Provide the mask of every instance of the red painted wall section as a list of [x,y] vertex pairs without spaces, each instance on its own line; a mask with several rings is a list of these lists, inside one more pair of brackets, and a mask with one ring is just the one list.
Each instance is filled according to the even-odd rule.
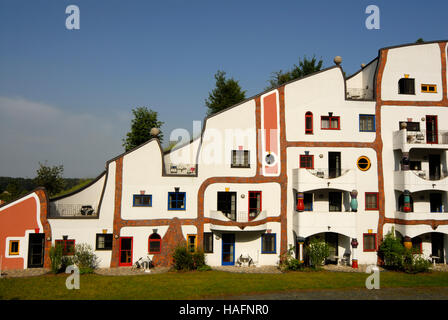
[[[20,269],[24,268],[24,257],[13,258],[5,257],[5,254],[8,249],[9,252],[9,241],[7,244],[6,239],[9,237],[25,237],[26,230],[34,230],[39,228],[37,220],[37,209],[40,204],[33,196],[24,200],[19,200],[14,204],[4,209],[0,208],[0,254],[2,257],[2,264],[1,266],[2,270]],[[22,240],[21,239],[19,251],[21,252],[28,247],[28,243]],[[43,232],[43,230],[39,230],[39,232]]]
[[279,174],[279,159],[280,155],[278,141],[278,137],[280,128],[278,128],[278,118],[277,91],[271,94],[262,98],[263,100],[263,124],[265,145],[265,149],[263,152],[273,153],[276,158],[276,163],[268,167],[262,158],[265,174],[266,175],[274,175],[274,176]]

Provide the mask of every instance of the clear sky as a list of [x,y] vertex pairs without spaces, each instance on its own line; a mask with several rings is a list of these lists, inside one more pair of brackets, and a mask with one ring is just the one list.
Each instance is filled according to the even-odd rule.
[[[47,160],[49,165],[64,165],[64,177],[94,177],[104,170],[106,161],[123,152],[122,139],[130,128],[131,108],[146,106],[158,112],[166,140],[173,129],[182,127],[192,132],[192,121],[205,119],[204,101],[214,86],[214,74],[219,69],[239,81],[248,98],[264,90],[273,71],[290,69],[303,56],[323,58],[325,68],[332,66],[334,56],[339,55],[343,58],[342,65],[348,76],[358,70],[361,63],[366,63],[375,58],[382,47],[414,42],[420,37],[427,41],[448,39],[448,1],[349,0],[329,1],[196,0],[185,1],[101,0],[0,0],[0,176],[34,177],[39,162]],[[380,30],[369,30],[365,27],[366,7],[372,3],[380,8]],[[65,9],[72,3],[80,8],[80,30],[67,30]]]

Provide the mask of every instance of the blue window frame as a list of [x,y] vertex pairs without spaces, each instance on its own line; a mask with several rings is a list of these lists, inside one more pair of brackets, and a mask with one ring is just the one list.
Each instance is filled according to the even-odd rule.
[[136,194],[134,195],[133,196],[133,206],[136,207],[152,207],[152,195],[144,195]]
[[367,114],[360,114],[359,117],[359,131],[362,132],[374,132],[376,131],[375,120],[375,115]]
[[186,193],[184,192],[169,192],[168,195],[168,210],[186,210]]
[[265,233],[267,234],[262,234],[261,241],[262,241],[261,248],[262,254],[275,254],[276,252],[276,234],[274,233]]

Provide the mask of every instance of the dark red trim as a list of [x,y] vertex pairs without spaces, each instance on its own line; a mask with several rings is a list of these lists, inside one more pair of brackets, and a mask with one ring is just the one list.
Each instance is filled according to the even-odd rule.
[[[340,116],[321,116],[321,130],[340,130]],[[322,125],[322,120],[327,120],[328,118],[329,122],[330,128],[323,128]],[[336,128],[331,128],[331,120],[334,120],[332,119],[337,119],[338,127]]]
[[[74,255],[75,245],[75,240],[73,239],[62,240],[64,239],[60,240],[55,240],[55,244],[61,244],[63,249],[63,255],[66,256],[70,256]],[[68,252],[67,249],[67,243],[72,243],[73,247],[73,251],[72,252]]]
[[[152,234],[148,239],[148,253],[151,254],[160,254],[161,252],[161,248],[162,244],[161,243],[161,239],[160,235],[156,234]],[[159,244],[159,251],[151,251],[151,242],[155,243],[158,242]],[[160,238],[150,238],[155,235],[156,235]]]
[[[305,134],[313,134],[313,113],[309,111],[305,113]],[[307,120],[308,118],[311,119],[311,128],[307,128]]]
[[[363,251],[366,252],[375,252],[377,249],[377,234],[375,233],[363,233]],[[373,234],[374,238],[375,244],[374,246],[374,249],[367,249],[365,248],[365,244],[364,237],[367,235],[372,236]]]
[[[132,266],[132,262],[133,248],[133,237],[120,237],[119,240],[119,266]],[[131,262],[129,263],[125,263],[121,262],[121,251],[122,240],[125,239],[131,239],[131,248],[130,252],[131,256]],[[128,251],[127,249],[126,251]]]
[[[365,210],[379,210],[379,193],[377,192],[365,192]],[[376,207],[374,208],[367,208],[367,195],[371,195],[369,194],[375,194],[376,196]]]
[[[314,155],[300,155],[299,161],[300,163],[300,168],[313,169],[314,169]],[[304,157],[311,157],[311,167],[303,166],[302,165],[302,158],[306,158]]]
[[262,191],[249,191],[248,194],[249,194],[248,199],[248,221],[254,220],[250,217],[250,215],[251,209],[259,209],[257,208],[251,208],[250,206],[250,200],[251,198],[255,198],[256,200],[256,195],[259,194],[260,194],[260,206],[258,214],[262,211]]

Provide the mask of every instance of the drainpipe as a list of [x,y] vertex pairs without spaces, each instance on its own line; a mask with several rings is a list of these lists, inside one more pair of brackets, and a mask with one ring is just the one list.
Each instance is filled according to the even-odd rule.
[[297,237],[297,242],[299,245],[299,260],[302,264],[304,262],[303,255],[303,245],[305,241],[305,238],[303,237]]

